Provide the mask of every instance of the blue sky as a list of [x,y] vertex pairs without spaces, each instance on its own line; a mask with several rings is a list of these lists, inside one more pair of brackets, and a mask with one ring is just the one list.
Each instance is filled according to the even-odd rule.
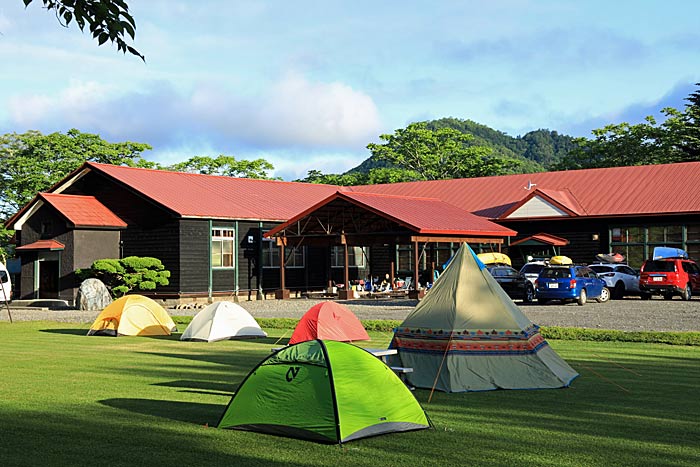
[[638,122],[666,106],[683,108],[683,100],[700,80],[700,1],[661,1],[513,0],[491,1],[257,1],[217,0],[213,1],[129,0],[130,10],[137,22],[136,48],[146,55],[146,63],[107,44],[101,46],[74,27],[65,29],[35,1],[25,10],[22,0],[4,0],[0,8],[0,134],[36,130],[46,133],[74,128],[97,134],[109,141],[139,141],[154,146],[143,156],[166,164],[197,156],[233,155],[241,159],[265,158],[277,167],[274,174],[288,180],[304,177],[310,168],[338,174],[368,158],[367,144],[411,122],[444,117],[470,119],[516,136],[541,127],[587,137],[591,130],[616,121]]

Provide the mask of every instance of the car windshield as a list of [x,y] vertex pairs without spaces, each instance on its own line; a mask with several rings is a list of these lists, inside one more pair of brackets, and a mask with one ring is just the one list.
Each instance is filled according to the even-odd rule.
[[569,268],[546,268],[540,273],[540,277],[547,278],[569,278],[571,275]]
[[533,274],[539,274],[545,266],[541,264],[525,264],[522,268],[520,272],[526,274],[528,273]]
[[590,266],[590,270],[591,269],[597,273],[600,273],[613,272],[613,268],[608,266]]
[[675,267],[675,263],[672,261],[647,261],[643,267],[643,272],[674,272],[676,271]]

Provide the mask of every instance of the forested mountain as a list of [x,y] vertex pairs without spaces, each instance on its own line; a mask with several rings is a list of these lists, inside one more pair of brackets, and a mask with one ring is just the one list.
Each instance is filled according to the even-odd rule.
[[[464,120],[453,118],[443,118],[426,122],[428,128],[435,130],[443,128],[451,128],[461,132],[473,135],[473,139],[468,144],[472,146],[486,146],[492,149],[492,155],[506,157],[520,160],[524,163],[520,169],[521,173],[528,173],[548,170],[565,156],[576,146],[572,137],[553,131],[542,129],[529,132],[521,136],[515,137],[470,120]],[[387,167],[387,163],[370,157],[347,173],[367,173],[374,168]]]

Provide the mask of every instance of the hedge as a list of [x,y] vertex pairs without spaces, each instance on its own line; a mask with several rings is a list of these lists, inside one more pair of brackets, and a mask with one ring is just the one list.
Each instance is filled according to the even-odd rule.
[[[609,342],[624,342],[655,343],[677,345],[700,346],[700,332],[691,332],[625,331],[563,327],[541,327],[540,331],[543,337],[550,339]],[[276,329],[293,329],[299,321],[291,318],[260,318],[256,320],[262,328]],[[362,323],[367,331],[386,332],[391,332],[402,323],[397,320],[361,320]],[[175,323],[186,325],[191,321],[192,316],[173,316]]]

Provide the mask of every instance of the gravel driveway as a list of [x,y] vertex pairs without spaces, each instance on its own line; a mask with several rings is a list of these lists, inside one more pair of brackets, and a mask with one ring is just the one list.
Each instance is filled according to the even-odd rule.
[[[606,303],[590,302],[583,306],[572,304],[526,305],[516,302],[524,313],[535,323],[542,326],[558,326],[622,330],[629,331],[700,331],[700,298],[685,302],[677,298],[669,301],[658,298],[646,301],[635,298],[628,298],[623,300],[611,300]],[[413,309],[418,301],[405,299],[399,300],[378,299],[343,301],[360,319],[386,319],[403,320]],[[300,318],[303,313],[320,300],[304,299],[293,299],[285,301],[274,300],[252,301],[243,301],[239,303],[255,317],[271,317]],[[46,320],[68,322],[91,323],[99,312],[82,312],[74,310],[53,310],[22,308],[11,308],[13,321]],[[198,309],[169,309],[170,315],[194,315]],[[7,309],[0,310],[0,321],[8,321]]]

